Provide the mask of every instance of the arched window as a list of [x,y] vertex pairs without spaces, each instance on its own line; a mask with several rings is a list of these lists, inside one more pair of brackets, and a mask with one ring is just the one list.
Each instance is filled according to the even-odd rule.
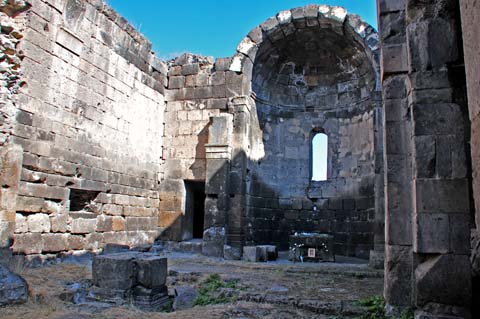
[[328,153],[328,136],[324,133],[317,133],[313,136],[312,143],[311,169],[312,173],[312,181],[323,181],[327,180]]

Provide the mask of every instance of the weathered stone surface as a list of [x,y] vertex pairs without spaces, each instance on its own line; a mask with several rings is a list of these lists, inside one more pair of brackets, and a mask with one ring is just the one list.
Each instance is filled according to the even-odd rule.
[[28,286],[26,281],[21,277],[13,273],[7,268],[0,264],[0,306],[6,306],[8,305],[25,303],[28,299]]
[[46,233],[50,232],[51,226],[49,216],[45,214],[33,214],[35,215],[30,215],[27,217],[28,231],[32,233]]
[[204,232],[202,249],[202,253],[207,256],[223,257],[224,255],[223,249],[225,244],[225,229],[222,227],[212,227],[205,230]]
[[194,303],[198,296],[198,293],[194,287],[190,286],[180,286],[175,288],[175,299],[173,305],[173,309],[177,311],[179,310],[183,310],[188,309],[193,307]]
[[242,250],[236,247],[233,247],[229,245],[225,245],[224,248],[224,258],[227,260],[240,260],[242,255]]
[[135,268],[135,259],[139,253],[116,253],[118,254],[101,255],[94,258],[92,267],[93,281],[94,285],[103,288],[125,290],[132,288],[137,284],[137,280]]
[[258,262],[263,261],[262,258],[262,249],[258,246],[244,246],[243,249],[243,260],[251,262]]
[[167,274],[167,258],[152,255],[148,254],[142,254],[137,257],[135,262],[137,271],[137,280],[139,284],[147,288],[153,288],[163,286],[165,285]]
[[43,252],[50,253],[62,252],[63,251],[69,250],[69,245],[68,238],[69,240],[69,235],[65,234],[42,234],[43,248]]
[[104,247],[102,251],[102,254],[112,254],[126,252],[131,248],[127,245],[117,244],[111,243],[107,243]]
[[386,245],[385,262],[385,284],[384,288],[386,301],[394,306],[407,307],[412,303],[412,290],[413,255],[411,247],[407,246],[398,246]]
[[71,225],[71,233],[74,234],[85,234],[94,233],[96,230],[97,225],[97,221],[98,220],[94,219],[76,218],[78,219],[73,219]]
[[[416,301],[417,305],[422,306],[431,303],[447,304],[462,307],[466,307],[470,306],[471,294],[470,262],[468,256],[444,255],[440,255],[428,259],[419,265],[415,270],[415,277],[417,290],[416,297]],[[458,271],[461,269],[467,271]]]
[[139,285],[133,289],[133,303],[135,306],[143,311],[147,311],[151,312],[164,310],[165,306],[168,305],[169,301],[168,291],[166,286],[156,287],[152,289],[149,289]]
[[66,233],[68,230],[68,214],[57,214],[55,215],[50,215],[51,231],[55,233]]

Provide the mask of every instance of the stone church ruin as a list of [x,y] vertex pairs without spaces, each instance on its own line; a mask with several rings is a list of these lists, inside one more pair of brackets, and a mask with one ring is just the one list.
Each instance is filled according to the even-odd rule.
[[[216,59],[187,53],[170,61],[161,61],[152,51],[151,43],[102,0],[5,0],[0,3],[0,71],[2,78],[0,109],[0,247],[29,261],[99,252],[110,244],[140,247],[158,242],[198,242],[203,255],[240,260],[246,246],[274,245],[281,250],[291,249],[291,236],[314,233],[328,235],[332,254],[367,259],[372,267],[385,268],[384,294],[388,312],[394,317],[410,306],[415,309],[416,318],[474,318],[479,299],[479,189],[479,80],[479,5],[475,0],[377,0],[379,33],[359,17],[340,7],[314,4],[280,12],[254,29],[240,42],[234,57]],[[314,177],[315,137],[325,138],[325,177]]]

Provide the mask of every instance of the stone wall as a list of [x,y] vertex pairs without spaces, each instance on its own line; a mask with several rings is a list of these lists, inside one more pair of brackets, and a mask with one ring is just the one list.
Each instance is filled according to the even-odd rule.
[[1,86],[0,99],[0,212],[0,248],[10,247],[15,227],[15,205],[17,197],[19,180],[21,171],[22,159],[22,149],[10,142],[15,122],[15,116],[17,109],[17,98],[16,93],[22,84],[20,66],[23,55],[18,48],[18,43],[24,29],[25,17],[22,13],[30,7],[25,1],[5,1],[0,8],[0,27],[2,31],[0,35],[0,50],[2,57],[0,63]]
[[468,154],[469,126],[461,39],[458,1],[435,1],[427,2],[378,0],[380,30],[382,46],[383,95],[385,108],[386,182],[386,231],[385,296],[389,312],[394,316],[399,316],[402,309],[413,307],[418,318],[470,318],[471,283],[470,248],[471,207]]
[[[242,93],[243,77],[229,70],[231,58],[220,58],[215,61],[210,57],[204,57],[191,54],[185,54],[169,62],[167,101],[164,156],[165,160],[164,183],[160,190],[160,210],[161,214],[160,227],[164,228],[163,238],[174,240],[185,240],[193,238],[189,226],[185,224],[190,219],[185,217],[186,211],[186,193],[184,181],[192,181],[207,182],[207,144],[214,142],[208,137],[212,120],[228,112],[229,98]],[[220,132],[217,134],[228,134],[228,132]],[[207,201],[211,202],[211,198],[207,197]],[[208,228],[207,222],[204,229]]]
[[107,243],[129,244],[133,246],[153,242],[158,234],[158,186],[162,164],[162,152],[164,129],[165,90],[167,66],[153,55],[149,42],[121,17],[101,1],[59,0],[30,0],[31,7],[22,17],[25,21],[18,48],[24,57],[21,63],[22,86],[17,95],[15,119],[9,143],[23,148],[23,161],[17,199],[13,250],[18,253],[33,254],[69,251],[97,250]]

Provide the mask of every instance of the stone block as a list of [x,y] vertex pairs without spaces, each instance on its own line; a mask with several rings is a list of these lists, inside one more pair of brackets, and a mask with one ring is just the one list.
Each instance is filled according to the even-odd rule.
[[449,230],[449,214],[431,214],[423,213],[417,215],[415,218],[414,233],[414,251],[418,253],[448,253],[450,249]]
[[152,288],[164,286],[166,282],[167,272],[167,258],[162,257],[151,254],[141,254],[136,258],[137,280],[139,284],[147,288]]
[[421,213],[426,212],[443,213],[469,213],[468,188],[468,183],[467,179],[449,180],[425,179],[416,179],[416,195],[417,211]]
[[112,231],[124,231],[125,229],[125,220],[123,217],[119,216],[113,216],[112,221]]
[[55,253],[69,250],[69,244],[68,239],[69,235],[65,234],[42,234],[43,246],[43,253]]
[[84,238],[84,249],[91,250],[97,250],[102,248],[104,244],[104,233],[89,233],[91,234],[87,234]]
[[182,67],[178,65],[174,66],[173,66],[169,68],[168,75],[171,76],[177,76],[181,75],[182,69]]
[[105,244],[112,244],[131,245],[128,241],[128,239],[127,232],[123,231],[116,231],[112,232],[107,232],[102,234],[103,236],[103,240]]
[[126,231],[149,230],[155,230],[158,223],[158,218],[142,217],[126,217],[125,220]]
[[406,1],[404,0],[379,0],[378,2],[380,14],[383,14],[389,12],[393,12],[397,11],[406,10]]
[[113,216],[99,215],[97,217],[97,226],[95,231],[100,232],[108,232],[113,230]]
[[58,44],[72,52],[78,56],[82,53],[83,43],[83,41],[75,35],[66,29],[61,28],[57,33],[57,36],[56,41]]
[[449,228],[450,252],[454,254],[462,254],[467,255],[471,253],[470,242],[471,241],[470,234],[470,215],[465,215],[453,214],[449,216],[450,221]]
[[193,75],[197,74],[200,70],[200,67],[198,63],[192,63],[190,64],[186,64],[182,66],[182,75],[186,76],[187,75]]
[[215,99],[217,98],[213,99],[209,99],[207,102],[207,108],[210,109],[218,109],[223,110],[227,109],[227,105],[228,99],[224,98]]
[[434,178],[436,171],[436,142],[435,137],[430,135],[424,136],[417,136],[414,138],[415,144],[416,153],[415,160],[415,164],[416,176],[422,178]]
[[[464,131],[464,120],[460,105],[445,103],[438,103],[436,104],[414,104],[413,111],[414,122],[415,122],[414,128],[415,135],[452,135],[459,134],[463,135]],[[427,98],[430,102],[433,99]],[[438,92],[433,92],[435,96]],[[416,103],[421,103],[420,101]]]
[[407,62],[408,56],[407,51],[406,44],[399,44],[397,45],[386,45],[382,47],[382,51],[383,59],[382,69],[385,74],[391,73],[406,72],[408,71],[408,60]]
[[441,255],[439,256],[432,256],[419,265],[415,270],[416,301],[416,305],[420,307],[432,303],[469,307],[471,299],[471,265],[468,255]]
[[69,219],[68,214],[56,214],[54,215],[50,215],[51,231],[55,233],[66,233],[68,229],[68,221]]
[[29,232],[34,233],[46,233],[50,232],[51,226],[49,216],[46,214],[35,214],[27,216],[27,221]]
[[200,73],[195,76],[195,78],[194,85],[198,87],[208,86],[209,84],[209,74],[205,73]]
[[202,254],[207,256],[218,257],[223,257],[224,253],[223,249],[225,244],[226,235],[225,228],[221,227],[210,227],[204,231],[203,241],[202,248]]
[[24,234],[15,234],[13,243],[12,250],[17,253],[32,254],[38,254],[42,253],[43,247],[43,241],[40,233],[26,233]]
[[68,249],[66,250],[81,250],[85,249],[85,239],[83,236],[79,235],[71,235],[69,236],[68,237]]
[[385,298],[390,304],[398,306],[410,306],[412,302],[412,287],[413,257],[412,248],[408,246],[396,246],[386,245],[385,264],[385,277],[384,292]]
[[96,219],[77,218],[72,220],[71,225],[71,233],[74,234],[87,234],[92,233],[96,231],[97,223],[97,219]]
[[149,312],[158,312],[164,310],[166,305],[169,303],[168,288],[165,286],[158,287],[151,289],[138,285],[133,290],[133,302],[134,306],[144,311]]
[[230,58],[217,58],[215,62],[214,67],[215,71],[226,71],[229,69],[231,62],[232,59]]
[[196,86],[196,80],[196,76],[193,75],[189,75],[185,77],[185,87],[187,88],[191,88]]
[[261,261],[262,253],[261,248],[257,246],[244,246],[243,249],[243,260],[251,262],[259,262]]
[[188,309],[193,307],[196,299],[197,299],[198,295],[198,293],[194,287],[190,286],[180,286],[175,288],[175,299],[173,305],[173,309],[176,311]]
[[94,256],[92,268],[93,284],[101,288],[124,290],[130,289],[137,285],[137,278],[135,268],[135,260],[139,253],[119,253],[115,254]]
[[385,259],[385,255],[384,251],[370,250],[369,261],[369,265],[371,268],[378,269],[384,269]]
[[180,89],[184,88],[186,84],[185,77],[183,76],[171,76],[169,79],[169,89]]
[[28,227],[27,218],[21,214],[18,214],[17,212],[15,219],[15,233],[27,233],[28,231]]
[[226,81],[225,74],[225,72],[218,71],[218,72],[213,73],[210,78],[210,85],[216,86],[219,85],[225,85]]
[[224,248],[224,259],[227,260],[240,260],[241,258],[241,249],[236,247],[233,247],[229,245],[225,245]]
[[103,255],[119,253],[124,253],[129,251],[130,249],[131,248],[127,245],[110,243],[107,243],[104,247],[102,251],[102,253]]
[[123,206],[112,204],[104,204],[102,208],[102,213],[109,215],[117,216],[121,216],[123,213]]

